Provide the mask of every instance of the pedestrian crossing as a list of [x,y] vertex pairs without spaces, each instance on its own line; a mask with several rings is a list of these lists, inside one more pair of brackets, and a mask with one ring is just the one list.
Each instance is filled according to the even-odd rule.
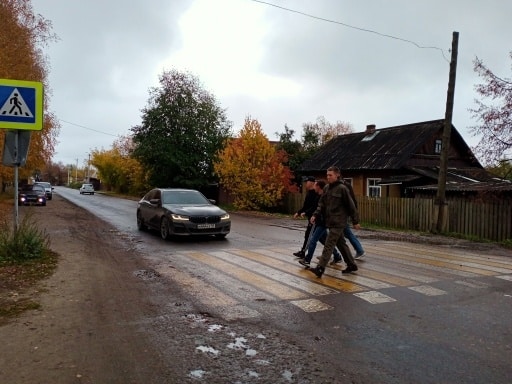
[[381,241],[365,244],[366,257],[358,261],[359,270],[354,274],[343,275],[340,267],[328,267],[321,279],[302,267],[292,255],[294,249],[280,246],[263,247],[254,249],[227,248],[222,250],[202,251],[190,251],[184,250],[172,255],[172,260],[159,264],[156,269],[160,275],[176,281],[183,290],[194,297],[211,311],[219,314],[228,320],[258,317],[265,305],[282,305],[288,303],[305,312],[314,313],[333,309],[332,300],[324,299],[333,295],[351,295],[370,305],[381,305],[400,301],[400,296],[395,289],[400,289],[415,295],[433,298],[451,294],[449,287],[454,291],[458,288],[481,290],[499,283],[512,282],[512,257],[496,255],[450,247]]

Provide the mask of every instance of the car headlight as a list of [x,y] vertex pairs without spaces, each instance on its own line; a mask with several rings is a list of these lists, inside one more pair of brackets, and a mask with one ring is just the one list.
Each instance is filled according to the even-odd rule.
[[227,213],[223,215],[222,215],[220,219],[222,220],[226,220],[230,219],[230,217],[228,213]]
[[176,221],[187,221],[189,220],[189,216],[182,215],[176,214],[172,213],[174,214],[171,214],[172,219]]

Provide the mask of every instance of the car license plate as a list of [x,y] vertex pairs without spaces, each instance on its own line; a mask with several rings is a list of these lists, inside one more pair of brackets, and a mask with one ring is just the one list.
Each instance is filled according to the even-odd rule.
[[197,227],[199,229],[208,229],[215,228],[215,224],[198,224]]

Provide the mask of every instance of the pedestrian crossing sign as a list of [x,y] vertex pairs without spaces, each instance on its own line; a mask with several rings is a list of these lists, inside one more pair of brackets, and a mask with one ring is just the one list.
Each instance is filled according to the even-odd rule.
[[0,79],[0,128],[27,130],[42,130],[43,124],[43,87],[41,82],[37,82],[18,80]]

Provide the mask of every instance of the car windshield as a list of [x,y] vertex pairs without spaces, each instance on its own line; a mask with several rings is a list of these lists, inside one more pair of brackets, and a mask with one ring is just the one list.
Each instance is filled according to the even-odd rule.
[[43,192],[44,194],[44,189],[42,186],[38,185],[24,185],[21,190],[24,191],[32,191]]
[[198,205],[211,204],[211,202],[205,198],[202,194],[196,191],[162,191],[162,203],[165,204],[191,205]]
[[46,188],[50,188],[51,187],[50,183],[44,182],[37,182],[37,185],[40,185]]

